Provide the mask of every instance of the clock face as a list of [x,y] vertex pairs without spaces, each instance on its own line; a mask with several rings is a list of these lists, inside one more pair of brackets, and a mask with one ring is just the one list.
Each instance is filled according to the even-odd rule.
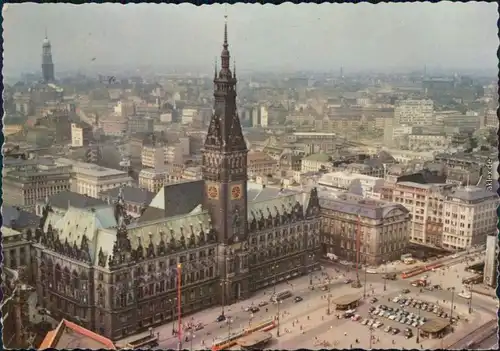
[[242,186],[236,185],[231,188],[231,195],[232,199],[240,199],[242,195],[241,187]]
[[209,198],[216,199],[218,198],[218,189],[217,187],[213,185],[208,187],[208,194]]

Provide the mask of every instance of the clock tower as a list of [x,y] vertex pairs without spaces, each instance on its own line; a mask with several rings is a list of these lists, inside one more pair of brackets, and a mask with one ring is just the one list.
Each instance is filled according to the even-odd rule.
[[227,23],[225,23],[223,48],[221,55],[221,67],[218,72],[215,66],[214,87],[214,108],[202,154],[202,172],[205,183],[204,206],[211,213],[212,223],[218,234],[220,243],[231,245],[245,240],[247,235],[247,156],[248,150],[244,139],[236,106],[236,69],[230,71],[230,54],[228,49],[227,30]]

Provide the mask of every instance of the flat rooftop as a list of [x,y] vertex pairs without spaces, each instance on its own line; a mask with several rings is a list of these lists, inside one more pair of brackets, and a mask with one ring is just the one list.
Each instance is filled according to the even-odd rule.
[[256,331],[239,339],[238,338],[237,344],[242,347],[251,347],[263,343],[267,342],[272,339],[272,334],[269,332],[260,331]]

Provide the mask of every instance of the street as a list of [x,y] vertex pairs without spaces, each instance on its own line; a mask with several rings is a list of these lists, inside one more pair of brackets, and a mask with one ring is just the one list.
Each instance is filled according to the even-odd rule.
[[[272,286],[255,294],[252,298],[229,306],[225,306],[224,311],[231,323],[223,322],[217,323],[216,318],[222,313],[222,306],[214,307],[186,317],[182,322],[204,323],[204,329],[191,333],[183,333],[182,347],[196,349],[209,348],[215,340],[220,340],[240,331],[247,326],[275,317],[280,311],[280,325],[272,331],[275,338],[268,347],[285,349],[308,348],[324,348],[313,344],[326,341],[336,348],[347,348],[351,347],[368,348],[370,344],[368,328],[355,321],[336,318],[333,303],[330,307],[332,313],[328,315],[327,291],[309,289],[309,276],[304,276],[284,283],[276,284],[275,291],[291,290],[294,297],[285,300],[279,305],[269,304],[255,313],[245,312],[244,308],[252,304],[256,306],[262,301],[268,302],[273,291]],[[356,275],[355,270],[339,265],[325,265],[322,271],[314,274],[314,285],[320,284],[322,279],[326,279],[322,274],[332,277],[329,286],[332,299],[344,295],[356,293],[365,294],[368,299],[374,296],[383,301],[390,297],[398,295],[404,287],[410,289],[410,294],[422,300],[434,303],[438,302],[445,309],[451,309],[452,292],[446,288],[454,287],[453,302],[453,313],[460,316],[462,320],[451,335],[442,340],[421,340],[417,346],[415,338],[406,340],[401,334],[394,336],[385,333],[379,329],[373,331],[373,348],[394,348],[394,341],[399,347],[412,348],[438,348],[444,343],[452,343],[457,338],[467,335],[467,328],[473,325],[480,325],[495,317],[496,307],[491,298],[480,295],[473,295],[471,315],[469,313],[468,300],[457,296],[464,288],[460,280],[469,273],[464,271],[465,264],[458,263],[450,267],[426,273],[432,284],[440,284],[444,290],[427,291],[411,286],[410,282],[418,278],[406,279],[384,280],[381,274],[368,274],[361,268],[358,272],[362,287],[358,289],[352,288],[350,284],[344,284],[345,276],[355,280]],[[159,333],[159,349],[178,349],[178,339],[172,335],[172,322],[154,329],[154,333]],[[365,318],[369,305],[365,299],[356,311]],[[294,296],[302,296],[303,301],[295,303]],[[280,336],[276,337],[279,329]]]

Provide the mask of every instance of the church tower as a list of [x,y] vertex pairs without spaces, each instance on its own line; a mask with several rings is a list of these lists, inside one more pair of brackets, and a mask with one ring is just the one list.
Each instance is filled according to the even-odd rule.
[[54,75],[54,65],[52,60],[51,45],[46,33],[43,43],[42,48],[42,70],[43,80],[45,83],[49,83],[54,81],[55,80]]
[[221,67],[219,72],[215,66],[214,87],[214,107],[202,155],[203,171],[203,178],[205,182],[204,207],[211,212],[213,226],[218,232],[220,243],[229,244],[235,243],[246,239],[247,225],[247,156],[248,150],[244,139],[236,106],[236,70],[230,71],[230,54],[228,48],[227,20],[224,29],[224,38],[221,56]]

